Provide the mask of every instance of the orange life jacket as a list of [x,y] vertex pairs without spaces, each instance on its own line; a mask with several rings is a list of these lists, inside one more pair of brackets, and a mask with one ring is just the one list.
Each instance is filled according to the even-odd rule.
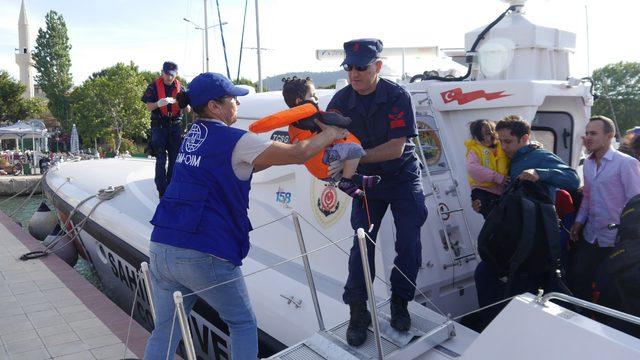
[[[324,148],[306,162],[304,164],[308,171],[317,178],[322,180],[330,177],[328,170],[328,164],[323,163]],[[306,130],[302,130],[290,125],[288,129],[289,133],[290,143],[294,143],[308,139],[314,136],[313,132]],[[349,133],[347,138],[334,141],[332,144],[346,143],[350,142],[360,144],[360,142],[353,134]]]
[[[175,103],[164,106],[157,108],[160,110],[163,117],[178,117],[180,109],[178,103]],[[164,84],[163,77],[158,77],[155,82],[156,87],[159,100],[167,97]],[[177,95],[181,90],[181,86],[180,82],[176,79],[174,79],[175,86],[174,86],[172,91],[171,96],[175,99]]]
[[[291,144],[308,139],[314,136],[314,133],[308,130],[303,130],[290,125],[295,122],[309,117],[317,113],[318,109],[312,103],[307,103],[266,116],[250,124],[249,130],[255,133],[262,133],[280,128],[289,125],[288,130]],[[310,173],[319,179],[329,179],[328,165],[323,163],[323,159],[324,149],[316,154],[304,164]],[[360,142],[353,134],[349,133],[346,139],[337,140],[332,143],[335,144],[349,142],[360,144]]]
[[318,109],[312,104],[308,103],[303,105],[293,107],[264,117],[250,124],[249,130],[255,133],[262,133],[280,128],[286,126],[299,120],[307,118],[317,113]]

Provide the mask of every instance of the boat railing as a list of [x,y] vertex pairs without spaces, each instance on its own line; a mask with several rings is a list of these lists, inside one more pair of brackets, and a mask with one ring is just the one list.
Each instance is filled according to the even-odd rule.
[[619,311],[600,305],[583,300],[563,293],[552,292],[547,294],[543,294],[541,289],[536,298],[536,302],[544,307],[548,301],[552,299],[556,299],[597,312],[632,323],[636,325],[640,325],[640,317],[638,317]]
[[[173,319],[171,333],[175,324],[175,317],[178,317],[183,339],[186,359],[196,360],[195,349],[183,303],[183,299],[226,284],[258,274],[297,260],[302,260],[307,280],[307,285],[310,291],[319,330],[323,331],[326,329],[309,260],[309,255],[334,247],[339,249],[348,256],[348,252],[341,248],[338,244],[349,239],[353,239],[354,235],[352,231],[337,240],[333,240],[321,231],[299,213],[294,210],[289,214],[254,228],[255,230],[283,220],[291,215],[298,244],[300,250],[300,254],[235,278],[219,283],[185,294],[178,291],[174,292],[174,302],[176,306]],[[377,312],[378,305],[376,301],[368,259],[367,241],[369,241],[384,258],[384,254],[375,246],[375,242],[364,229],[360,228],[356,232],[360,252],[369,304],[371,311],[372,325],[377,351],[377,359],[383,359],[384,355],[382,345],[382,339],[379,326]],[[311,250],[307,250],[305,241],[300,224],[300,218],[330,242]],[[391,261],[395,270],[408,281],[425,300],[431,304],[433,308],[450,322],[451,321],[416,285],[408,276]],[[152,289],[148,269],[148,264],[144,263],[141,266],[142,276],[148,292],[147,296],[150,300],[153,318],[155,319],[155,308],[150,293]],[[375,276],[390,289],[390,283],[379,276]]]

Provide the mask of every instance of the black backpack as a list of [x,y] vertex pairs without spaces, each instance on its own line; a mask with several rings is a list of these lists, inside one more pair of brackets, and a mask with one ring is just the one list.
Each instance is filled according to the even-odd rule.
[[538,182],[524,181],[514,181],[501,197],[496,206],[489,215],[478,237],[478,250],[481,258],[496,270],[501,278],[506,276],[508,280],[507,292],[512,281],[517,273],[526,273],[533,276],[545,274],[560,268],[560,261],[561,249],[559,220],[547,187]]
[[608,269],[611,274],[615,275],[626,271],[635,265],[640,264],[640,193],[629,200],[623,209],[620,218],[620,224],[615,226],[618,230],[614,247],[608,261]]

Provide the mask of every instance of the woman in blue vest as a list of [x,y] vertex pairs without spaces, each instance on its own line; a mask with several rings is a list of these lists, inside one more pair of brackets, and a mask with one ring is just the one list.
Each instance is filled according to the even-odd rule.
[[[302,164],[330,143],[347,135],[345,130],[317,123],[323,131],[311,139],[292,145],[263,139],[252,133],[231,127],[237,119],[237,97],[249,93],[246,89],[234,86],[224,75],[204,72],[192,80],[188,92],[177,95],[180,108],[190,105],[198,116],[181,145],[170,184],[161,200],[151,221],[154,226],[150,247],[150,268],[156,315],[156,325],[147,345],[144,359],[164,359],[168,354],[172,359],[181,336],[178,326],[174,326],[174,333],[170,334],[174,312],[173,292],[191,293],[242,276],[240,266],[249,249],[249,233],[251,226],[247,213],[252,172],[260,171],[274,165]],[[213,307],[229,327],[231,338],[231,352],[233,359],[256,359],[258,351],[257,326],[244,281],[240,279],[197,294]],[[190,312],[196,300],[196,296],[184,297],[185,311]]]

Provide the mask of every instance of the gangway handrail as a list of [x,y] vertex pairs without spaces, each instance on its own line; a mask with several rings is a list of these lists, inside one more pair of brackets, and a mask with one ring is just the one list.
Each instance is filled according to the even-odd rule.
[[548,301],[552,299],[556,299],[591,310],[635,324],[640,326],[640,318],[626,313],[593,303],[561,293],[553,292],[543,295],[541,291],[536,298],[536,302],[541,305],[545,306]]

